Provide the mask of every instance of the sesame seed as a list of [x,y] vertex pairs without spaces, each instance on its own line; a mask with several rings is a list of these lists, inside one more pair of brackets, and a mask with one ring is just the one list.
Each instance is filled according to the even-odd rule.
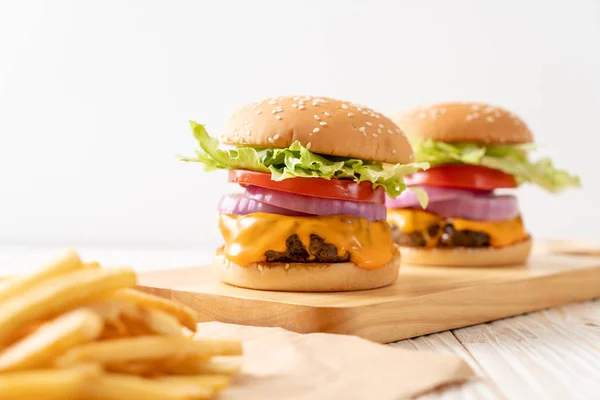
[[251,121],[247,120],[244,122],[244,125],[248,125],[250,122]]
[[396,128],[396,132],[400,134],[402,134],[402,132],[400,128]]
[[396,149],[392,149],[392,154],[396,154],[397,150],[396,152]]
[[267,139],[269,143],[274,143],[275,140],[271,137],[270,137]]
[[354,113],[350,112],[346,115],[349,117],[351,117],[355,114]]
[[320,128],[316,127],[318,128],[314,128],[313,131],[314,133],[318,133],[320,130]]
[[272,114],[276,114],[277,113],[283,112],[283,109],[280,107],[275,108],[273,111],[272,109]]
[[379,134],[383,133],[381,128],[378,128],[378,132]]
[[[312,145],[311,142],[308,142],[306,146],[306,147],[309,151]],[[318,129],[317,127],[316,129]]]
[[363,131],[362,133],[364,137],[368,137],[367,136],[366,132]]
[[342,104],[341,107],[343,109],[348,109],[348,105],[344,104]]
[[272,100],[268,102],[269,105],[273,105],[278,103],[277,102],[276,100]]
[[366,111],[362,111],[363,116],[364,115],[368,115],[368,112]]
[[375,114],[375,118],[378,119],[380,118],[380,115],[379,114]]
[[374,133],[371,135],[376,138],[378,137],[378,134]]
[[260,110],[256,112],[256,115],[260,115],[262,112],[262,110]]
[[314,117],[315,120],[320,120],[320,117],[319,116],[315,114]]
[[393,131],[390,129],[387,130],[388,134],[393,134]]
[[284,268],[285,270],[289,270],[290,266],[290,264],[288,263],[286,263]]
[[469,121],[471,121],[473,118],[474,117],[470,114],[466,116],[466,120]]
[[378,124],[379,129],[380,128],[384,128],[384,125],[382,124]]
[[330,113],[329,113],[325,111],[325,112],[322,113],[326,116],[330,116]]
[[494,122],[494,118],[490,116],[489,115],[486,119],[487,121],[491,123]]
[[365,127],[361,127],[360,126],[359,131],[364,132],[366,131],[366,128]]
[[275,119],[280,120],[283,118],[279,115],[277,115],[276,114]]
[[357,106],[357,110],[359,111],[363,111],[361,110],[363,109]]
[[326,126],[327,124],[327,122],[323,121],[322,120],[319,124],[322,126]]
[[303,110],[305,108],[303,104],[300,104],[298,107],[299,110]]
[[364,123],[368,126],[372,126],[372,123],[368,121]]
[[292,107],[297,108],[298,106],[298,104],[294,103],[293,102]]
[[258,265],[258,269],[261,273],[264,269],[265,268],[261,265]]
[[276,134],[273,138],[274,140],[278,140],[280,136],[280,134]]
[[317,106],[319,102],[317,99],[316,99],[312,101],[312,105],[315,106]]

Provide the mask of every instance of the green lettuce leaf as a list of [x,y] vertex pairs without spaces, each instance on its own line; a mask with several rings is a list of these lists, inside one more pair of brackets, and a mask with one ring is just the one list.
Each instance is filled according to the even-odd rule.
[[558,192],[572,186],[580,187],[580,178],[562,170],[556,169],[547,157],[534,162],[530,161],[528,151],[535,147],[529,144],[519,145],[508,145],[498,144],[488,145],[476,143],[447,143],[429,139],[420,141],[413,140],[416,162],[427,162],[433,165],[459,163],[463,164],[478,165],[499,170],[514,176],[518,184],[527,183],[536,184],[551,192]]
[[[208,135],[204,126],[192,121],[190,123],[195,137],[200,147],[195,157],[181,159],[185,161],[203,163],[205,170],[226,169],[243,169],[266,173],[270,173],[273,180],[277,181],[297,177],[310,177],[326,179],[351,179],[357,182],[370,182],[375,187],[382,186],[390,198],[396,198],[405,188],[403,176],[426,169],[430,166],[425,162],[420,163],[387,165],[358,159],[335,157],[327,157],[312,153],[297,141],[287,148],[279,149],[268,148],[238,147],[228,149],[220,148],[218,140]],[[420,192],[418,197],[425,208],[428,197]]]

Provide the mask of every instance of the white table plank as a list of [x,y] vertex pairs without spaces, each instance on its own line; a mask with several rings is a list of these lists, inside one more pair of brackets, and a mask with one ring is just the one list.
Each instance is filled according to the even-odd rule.
[[466,350],[454,336],[451,332],[447,331],[406,340],[390,344],[391,346],[414,350],[454,354],[459,355],[476,371],[478,378],[466,383],[459,385],[453,385],[449,387],[440,389],[432,393],[420,397],[419,400],[431,400],[435,399],[454,400],[459,400],[482,399],[487,400],[504,399],[504,397],[492,381],[489,380],[477,362]]
[[530,398],[551,399],[581,399],[598,398],[600,386],[600,301],[590,301],[563,306],[557,308],[460,329],[453,331],[455,336],[507,398],[512,399]]

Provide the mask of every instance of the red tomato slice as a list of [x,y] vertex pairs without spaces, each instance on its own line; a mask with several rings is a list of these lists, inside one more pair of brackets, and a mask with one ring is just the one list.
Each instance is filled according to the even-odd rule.
[[405,178],[405,183],[411,186],[415,185],[432,186],[485,190],[493,190],[499,188],[516,188],[517,184],[514,177],[501,171],[484,167],[462,164],[448,164],[430,168],[429,170],[415,173]]
[[368,182],[357,183],[349,180],[337,179],[328,180],[317,178],[305,178],[301,177],[291,178],[280,181],[273,181],[270,174],[243,170],[229,170],[229,182],[237,183],[242,186],[251,185],[285,192],[305,195],[323,198],[381,204],[385,204],[385,192],[381,186],[374,190],[372,184]]

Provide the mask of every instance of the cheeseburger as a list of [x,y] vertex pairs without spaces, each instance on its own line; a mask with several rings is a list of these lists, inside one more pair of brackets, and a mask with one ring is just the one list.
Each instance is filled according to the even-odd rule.
[[193,133],[199,144],[197,156],[186,161],[200,162],[208,169],[229,169],[229,182],[243,187],[243,193],[226,194],[219,203],[219,226],[225,244],[217,250],[213,263],[213,270],[221,281],[237,286],[256,289],[290,291],[345,291],[375,288],[391,284],[397,279],[400,255],[392,240],[392,232],[386,221],[385,197],[396,198],[405,188],[402,177],[428,167],[426,163],[412,164],[413,151],[405,135],[391,120],[368,108],[354,103],[325,98],[300,96],[296,97],[274,97],[245,106],[234,113],[221,132],[220,142],[208,135],[203,125],[191,122]]
[[388,222],[392,225],[394,241],[401,247],[403,262],[413,264],[463,266],[486,266],[520,264],[525,262],[530,253],[532,241],[523,224],[516,197],[509,191],[524,183],[533,183],[551,192],[557,192],[569,186],[579,186],[579,179],[564,171],[555,169],[549,159],[531,161],[529,156],[533,140],[532,133],[521,119],[507,110],[492,105],[477,103],[446,103],[416,109],[398,114],[393,119],[409,137],[414,148],[416,161],[427,162],[432,166],[429,170],[415,173],[405,179],[408,186],[425,191],[430,199],[426,210],[420,208],[412,191],[406,191],[396,199],[388,199]]

